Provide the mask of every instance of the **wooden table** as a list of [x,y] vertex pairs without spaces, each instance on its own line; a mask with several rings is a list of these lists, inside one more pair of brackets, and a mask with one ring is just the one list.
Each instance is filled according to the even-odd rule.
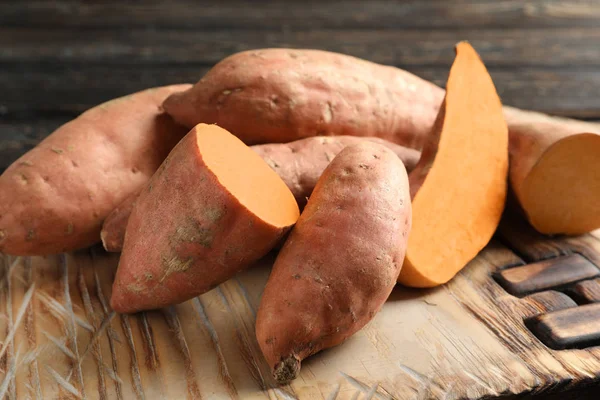
[[[538,394],[542,398],[599,398],[600,344],[598,336],[600,283],[595,274],[600,263],[600,234],[571,238],[542,238],[517,219],[507,217],[492,244],[447,286],[427,291],[397,288],[377,318],[345,344],[306,361],[301,377],[290,386],[275,388],[253,335],[254,315],[272,259],[268,259],[204,296],[173,308],[131,316],[114,315],[106,304],[117,259],[96,248],[67,255],[43,258],[0,258],[4,278],[0,287],[0,397],[17,398],[318,398],[400,398],[478,398]],[[434,1],[263,1],[194,2],[190,0],[130,2],[108,1],[6,1],[0,2],[0,170],[58,126],[97,103],[147,87],[178,82],[194,82],[221,58],[243,49],[274,46],[309,47],[343,52],[405,69],[443,85],[453,58],[453,43],[468,38],[485,60],[505,104],[552,113],[589,119],[600,119],[600,3],[594,1],[522,0]]]

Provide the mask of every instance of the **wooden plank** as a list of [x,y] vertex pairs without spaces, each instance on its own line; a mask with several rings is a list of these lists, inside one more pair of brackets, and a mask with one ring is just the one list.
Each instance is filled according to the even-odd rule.
[[[178,65],[163,65],[149,64],[133,68],[127,65],[75,63],[60,64],[48,63],[3,64],[3,72],[0,76],[0,84],[5,90],[0,101],[0,107],[5,115],[9,116],[23,112],[81,112],[106,100],[150,87],[175,83],[196,82],[211,66],[190,64]],[[595,95],[600,89],[600,70],[559,70],[551,72],[524,68],[514,71],[490,69],[496,86],[505,104],[557,114],[581,117],[600,117],[600,98]],[[448,68],[422,67],[410,71],[443,86],[447,78]]]
[[600,345],[600,307],[599,303],[580,306],[576,308],[558,311],[534,317],[528,323],[532,331],[548,346],[554,349],[579,348]]
[[522,296],[534,292],[563,287],[585,279],[595,278],[600,275],[600,271],[596,266],[580,255],[576,254],[554,258],[522,266],[504,269],[495,274],[496,280],[510,293],[516,296]]
[[343,27],[395,29],[399,26],[416,27],[428,30],[434,28],[448,28],[461,29],[467,26],[486,28],[509,27],[526,29],[534,27],[586,26],[597,27],[597,19],[600,14],[600,6],[596,1],[558,0],[505,0],[501,2],[493,0],[474,0],[457,3],[443,0],[424,1],[414,0],[395,2],[372,0],[367,3],[359,0],[309,1],[289,1],[283,2],[272,0],[261,1],[259,8],[251,2],[240,0],[215,3],[206,1],[178,0],[167,2],[156,0],[137,2],[68,0],[51,2],[43,1],[18,2],[6,0],[0,3],[0,26],[19,26],[26,24],[47,28],[64,26],[88,28],[145,27],[180,27],[188,29],[238,28],[271,29],[310,29],[327,27],[336,28]]
[[277,32],[258,30],[222,29],[218,30],[146,29],[129,27],[125,31],[106,28],[90,30],[60,27],[41,30],[37,25],[16,28],[0,27],[0,62],[79,62],[126,63],[132,67],[138,64],[177,64],[190,63],[211,65],[232,54],[246,49],[280,47],[314,48],[344,53],[379,63],[407,67],[442,66],[448,69],[454,58],[454,45],[461,40],[469,40],[478,51],[488,68],[505,68],[536,67],[544,69],[562,67],[594,67],[600,65],[600,50],[588,43],[600,40],[600,30],[577,27],[558,29],[529,29],[525,32],[518,29],[490,29],[482,30],[466,27],[460,30],[420,30],[401,27],[394,30],[368,29],[320,29]]

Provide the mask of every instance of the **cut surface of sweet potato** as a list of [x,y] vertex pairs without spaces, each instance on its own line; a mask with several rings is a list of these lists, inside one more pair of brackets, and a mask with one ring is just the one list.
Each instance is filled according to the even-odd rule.
[[554,117],[507,107],[506,117],[510,127],[510,170],[509,175],[511,186],[524,214],[535,229],[544,234],[582,234],[600,227],[600,184],[600,125],[587,122]]
[[214,125],[205,125],[197,137],[198,147],[202,152],[202,157],[206,167],[214,173],[222,186],[244,206],[262,220],[274,226],[288,226],[294,224],[299,216],[298,207],[294,205],[294,197],[282,179],[269,167],[267,163],[248,147],[242,144],[240,140],[226,131]]
[[398,280],[401,284],[414,287],[433,287],[447,282],[474,257],[490,240],[498,224],[505,204],[508,163],[508,132],[500,101],[491,78],[475,50],[467,42],[460,42],[456,48],[457,55],[448,78],[446,97],[417,167],[409,176],[413,201],[413,227],[409,238],[406,258]]
[[519,191],[519,198],[530,222],[539,232],[553,234],[559,233],[568,234],[582,234],[598,228],[600,224],[600,135],[589,133],[583,133],[570,136],[555,143],[545,151],[524,180]]

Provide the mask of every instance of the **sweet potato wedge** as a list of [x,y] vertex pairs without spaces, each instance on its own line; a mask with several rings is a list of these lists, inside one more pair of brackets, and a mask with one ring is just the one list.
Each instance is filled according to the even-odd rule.
[[417,166],[409,176],[413,206],[413,227],[408,243],[406,257],[399,279],[400,284],[415,287],[431,287],[446,283],[485,247],[496,230],[505,206],[507,186],[508,158],[508,130],[503,114],[502,105],[490,76],[475,50],[465,41],[456,46],[456,57],[449,74],[446,96],[437,120]]

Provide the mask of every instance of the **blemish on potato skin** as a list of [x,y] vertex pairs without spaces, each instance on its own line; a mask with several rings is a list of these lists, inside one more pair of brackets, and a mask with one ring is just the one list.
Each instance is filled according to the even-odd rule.
[[29,161],[23,161],[18,164],[22,166],[26,166],[28,167],[33,166],[33,163]]
[[19,174],[20,182],[25,185],[28,184],[28,179],[26,175],[22,173]]
[[4,231],[6,230],[0,230],[0,241],[3,241],[7,236],[6,232]]
[[297,280],[301,279],[301,275],[297,274],[296,274],[292,276],[295,280]]
[[51,151],[57,154],[61,154],[65,151],[63,149],[59,148],[53,148],[55,147],[51,148]]
[[183,272],[187,270],[192,264],[194,260],[191,256],[186,259],[182,259],[176,256],[171,257],[163,256],[162,259],[162,265],[165,272],[160,280],[160,284],[161,283],[172,274],[176,272]]
[[74,226],[73,223],[69,223],[66,230],[66,234],[69,235],[73,234],[74,230]]
[[26,241],[31,241],[35,239],[36,235],[35,230],[31,229],[29,230],[28,231],[26,237]]

